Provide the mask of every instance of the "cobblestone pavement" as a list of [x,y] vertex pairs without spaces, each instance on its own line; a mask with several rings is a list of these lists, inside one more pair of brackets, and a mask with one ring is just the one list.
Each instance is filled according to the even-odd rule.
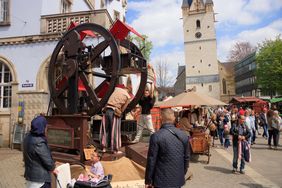
[[18,151],[19,150],[4,149],[0,149],[0,188],[21,188],[25,187],[25,183],[23,175],[24,173],[24,166],[22,152]]
[[[211,159],[209,164],[206,164],[207,160],[207,156],[193,156],[189,169],[193,174],[192,180],[188,180],[184,188],[262,188],[282,188],[282,147],[280,146],[278,151],[271,150],[267,149],[266,140],[260,137],[257,141],[257,144],[253,146],[252,153],[252,162],[246,165],[246,175],[231,174],[232,146],[226,150],[220,147],[217,142],[217,147],[211,149]],[[23,177],[24,170],[22,156],[22,152],[17,150],[3,149],[0,148],[0,188],[21,188],[25,187],[25,181]],[[282,134],[280,137],[280,143],[282,143]]]
[[216,141],[216,147],[211,150],[211,157],[210,164],[206,164],[207,156],[201,156],[197,159],[195,159],[195,155],[190,163],[190,170],[193,174],[192,180],[188,181],[184,188],[201,188],[205,187],[212,188],[226,188],[224,187],[237,188],[282,188],[282,145],[282,134],[280,134],[280,145],[277,150],[268,149],[267,141],[259,135],[256,141],[256,144],[252,146],[251,152],[252,154],[252,159],[251,163],[246,163],[246,175],[234,174],[231,172],[232,168],[232,146],[227,149],[228,150],[224,149],[219,145],[219,141]]

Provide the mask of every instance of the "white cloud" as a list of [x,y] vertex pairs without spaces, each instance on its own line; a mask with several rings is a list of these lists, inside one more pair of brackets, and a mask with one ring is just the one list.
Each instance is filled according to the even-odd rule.
[[161,61],[162,62],[167,62],[169,68],[168,73],[168,77],[173,78],[172,83],[175,83],[176,76],[178,68],[178,65],[184,65],[184,51],[179,50],[175,49],[176,50],[169,52],[171,53],[166,53],[160,54],[156,56],[152,57],[152,58],[151,62],[154,68],[156,67],[157,63]]
[[275,21],[264,27],[256,29],[250,30],[245,30],[232,37],[226,35],[217,40],[218,42],[218,59],[222,61],[226,61],[227,56],[232,46],[237,42],[249,42],[256,47],[258,43],[260,43],[265,40],[273,39],[280,34],[282,34],[282,19],[280,19]]
[[184,51],[180,51],[176,50],[177,51],[173,51],[169,53],[160,54],[157,56],[153,57],[151,61],[154,66],[157,62],[162,61],[167,62],[172,69],[176,67],[177,67],[178,64],[183,64],[184,62]]
[[280,0],[248,0],[250,1],[244,0],[213,0],[214,2],[214,8],[216,13],[218,13],[216,17],[216,18],[220,23],[219,27],[225,27],[231,24],[241,25],[253,25],[259,23],[267,16],[271,15],[273,12],[278,10],[282,8],[282,1]]
[[214,9],[216,13],[219,13],[216,16],[216,20],[218,20],[221,24],[220,23],[221,27],[223,23],[225,26],[227,23],[246,24],[251,24],[257,22],[258,22],[258,17],[254,15],[250,14],[252,13],[248,11],[244,11],[244,7],[246,6],[246,1],[244,0],[227,0],[229,1],[223,0],[214,0]]
[[254,13],[267,13],[278,10],[282,8],[282,1],[280,0],[250,0],[248,4],[246,6],[246,11],[250,11]]
[[182,20],[180,20],[181,16],[181,2],[183,1],[177,0],[156,0],[152,1],[147,1],[135,2],[129,3],[129,8],[138,12],[138,17],[131,24],[137,31],[148,36],[153,43],[154,47],[161,47],[167,44],[177,44],[183,42]]

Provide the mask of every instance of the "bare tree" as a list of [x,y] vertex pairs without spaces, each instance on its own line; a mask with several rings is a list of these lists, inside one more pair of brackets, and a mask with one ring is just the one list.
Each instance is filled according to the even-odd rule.
[[157,80],[156,78],[157,84],[157,86],[160,88],[166,88],[172,85],[173,83],[173,79],[169,75],[168,71],[169,69],[167,61],[162,61],[161,59],[157,62],[156,67],[156,72]]
[[249,42],[237,42],[237,43],[233,45],[229,53],[229,55],[228,60],[234,62],[238,62],[248,55],[254,52],[255,50],[256,52],[256,47],[252,46]]

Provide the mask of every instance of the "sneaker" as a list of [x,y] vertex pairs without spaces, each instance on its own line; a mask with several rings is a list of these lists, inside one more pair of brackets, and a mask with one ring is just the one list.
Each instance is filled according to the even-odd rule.
[[275,150],[278,150],[278,147],[276,146],[275,145],[273,149]]
[[116,154],[123,154],[123,152],[121,151],[114,151],[111,153]]
[[240,174],[245,174],[245,171],[244,170],[240,170]]
[[269,145],[269,149],[273,149],[271,145]]
[[234,175],[237,171],[237,169],[233,168],[232,173],[234,173]]
[[129,141],[130,144],[134,144],[140,142],[137,140],[132,140],[134,141]]
[[103,148],[102,153],[106,153],[106,148]]

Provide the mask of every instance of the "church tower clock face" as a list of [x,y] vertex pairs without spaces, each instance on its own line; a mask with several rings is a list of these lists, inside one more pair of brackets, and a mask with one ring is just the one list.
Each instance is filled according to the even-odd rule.
[[201,32],[196,32],[195,35],[196,38],[201,38],[202,34]]

